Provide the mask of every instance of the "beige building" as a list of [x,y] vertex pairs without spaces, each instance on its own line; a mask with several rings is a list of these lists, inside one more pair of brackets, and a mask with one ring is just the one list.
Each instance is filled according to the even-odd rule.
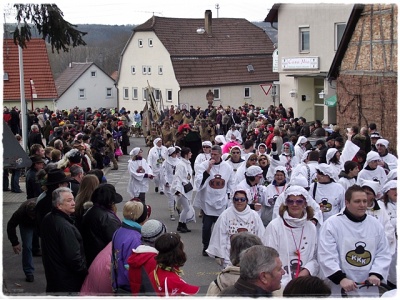
[[353,4],[329,4],[320,3],[316,4],[274,4],[264,21],[278,28],[278,54],[275,58],[277,68],[275,71],[279,72],[279,100],[286,107],[292,107],[296,117],[304,116],[307,121],[320,120],[327,124],[336,123],[336,107],[327,107],[326,100],[334,100],[336,92],[326,79],[328,73],[353,7]]
[[278,74],[272,72],[272,54],[274,49],[271,41],[264,31],[245,19],[221,18],[212,18],[211,11],[206,11],[204,19],[165,18],[154,16],[144,23],[135,28],[122,53],[117,81],[118,95],[118,106],[130,111],[143,109],[148,99],[146,87],[151,86],[154,90],[154,96],[157,101],[162,102],[164,107],[177,106],[199,106],[203,109],[207,107],[206,95],[209,89],[214,92],[214,105],[218,105],[238,107],[245,102],[252,103],[257,106],[267,107],[273,103],[272,93],[270,88],[274,81],[278,81]]

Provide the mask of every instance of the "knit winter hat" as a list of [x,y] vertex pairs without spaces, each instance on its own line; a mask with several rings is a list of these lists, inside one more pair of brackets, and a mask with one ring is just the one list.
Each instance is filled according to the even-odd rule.
[[367,164],[372,161],[377,160],[379,160],[380,162],[381,159],[378,153],[374,151],[369,151],[371,152],[368,152],[366,159],[366,164]]
[[158,237],[167,232],[167,229],[165,225],[161,222],[157,220],[153,219],[146,221],[146,223],[142,226],[141,233],[142,237],[141,238],[143,243],[150,246],[154,246],[154,243],[157,238]]
[[375,145],[376,145],[376,146],[380,144],[385,146],[386,150],[388,148],[389,142],[388,140],[384,139],[378,139]]

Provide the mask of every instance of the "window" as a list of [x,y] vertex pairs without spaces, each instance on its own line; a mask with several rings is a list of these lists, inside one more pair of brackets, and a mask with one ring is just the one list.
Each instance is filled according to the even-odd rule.
[[245,87],[244,90],[244,98],[250,98],[251,96],[251,87]]
[[151,73],[151,66],[147,66],[147,74],[150,75]]
[[144,40],[140,39],[139,38],[138,43],[139,48],[142,48],[143,46],[143,41]]
[[310,32],[309,27],[301,27],[300,30],[300,52],[309,52],[310,50]]
[[220,100],[220,89],[218,88],[214,88],[216,89],[213,89],[214,96],[214,100]]
[[149,47],[153,47],[153,40],[152,39],[148,39],[148,45]]
[[142,66],[142,74],[145,75],[147,74],[147,67],[146,66]]
[[172,90],[168,90],[167,88],[166,93],[167,97],[166,101],[171,102],[172,102]]
[[123,99],[125,99],[125,100],[129,99],[129,89],[126,87],[124,87],[123,90]]
[[143,101],[147,101],[148,97],[148,92],[146,88],[143,88]]
[[91,77],[96,77],[96,71],[91,71]]
[[86,98],[85,93],[85,89],[79,89],[79,99],[85,99]]
[[336,23],[335,26],[335,46],[334,50],[336,51],[337,50],[341,40],[344,34],[345,29],[346,27],[346,23]]
[[136,69],[135,66],[131,66],[131,73],[134,75],[136,73]]
[[161,75],[163,74],[163,66],[158,66],[158,74]]
[[138,100],[138,88],[134,87],[133,89],[132,87],[132,99],[134,100]]
[[161,95],[161,91],[158,89],[154,89],[154,97],[156,101],[160,101]]
[[109,97],[107,98],[112,97],[112,88],[106,88],[106,97]]

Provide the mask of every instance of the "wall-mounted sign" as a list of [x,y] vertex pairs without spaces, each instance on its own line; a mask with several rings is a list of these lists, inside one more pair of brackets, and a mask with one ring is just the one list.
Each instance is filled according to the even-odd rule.
[[278,49],[275,49],[272,55],[273,59],[273,68],[272,72],[278,72],[279,58],[278,53]]
[[295,69],[304,69],[311,70],[309,69],[315,70],[319,69],[319,57],[294,57],[290,58],[282,58],[282,70]]

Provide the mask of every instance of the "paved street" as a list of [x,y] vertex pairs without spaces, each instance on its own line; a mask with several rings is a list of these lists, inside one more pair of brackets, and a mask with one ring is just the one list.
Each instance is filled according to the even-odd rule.
[[[43,267],[41,261],[41,257],[34,257],[35,269],[35,282],[31,283],[25,282],[25,277],[22,269],[21,256],[13,253],[11,245],[7,238],[6,227],[8,221],[13,213],[26,198],[26,193],[18,194],[7,192],[3,192],[3,275],[3,294],[13,296],[35,296],[44,295],[45,288],[46,284]],[[188,223],[188,227],[193,231],[190,233],[181,234],[185,246],[185,250],[188,260],[183,268],[184,274],[182,278],[189,283],[197,285],[201,287],[198,296],[204,296],[207,290],[209,283],[214,280],[219,270],[219,267],[212,258],[202,256],[201,229],[201,219],[197,217],[197,223]],[[115,185],[117,192],[123,196],[124,201],[117,205],[118,209],[118,215],[122,220],[122,210],[124,203],[130,199],[126,190],[129,179],[129,175],[127,171],[129,156],[124,156],[119,158],[119,170],[113,171],[109,168],[105,169],[106,177],[109,183]],[[167,205],[167,199],[164,195],[156,194],[154,190],[154,185],[150,183],[150,189],[146,196],[146,203],[152,207],[152,213],[151,218],[157,219],[166,224],[168,231],[176,231],[178,220],[174,221],[170,221]],[[145,145],[143,138],[131,138],[131,145],[128,149],[128,153],[133,147],[140,146],[143,150],[146,158],[148,149]],[[21,180],[21,189],[25,191],[24,177]],[[198,216],[198,210],[195,215]]]

